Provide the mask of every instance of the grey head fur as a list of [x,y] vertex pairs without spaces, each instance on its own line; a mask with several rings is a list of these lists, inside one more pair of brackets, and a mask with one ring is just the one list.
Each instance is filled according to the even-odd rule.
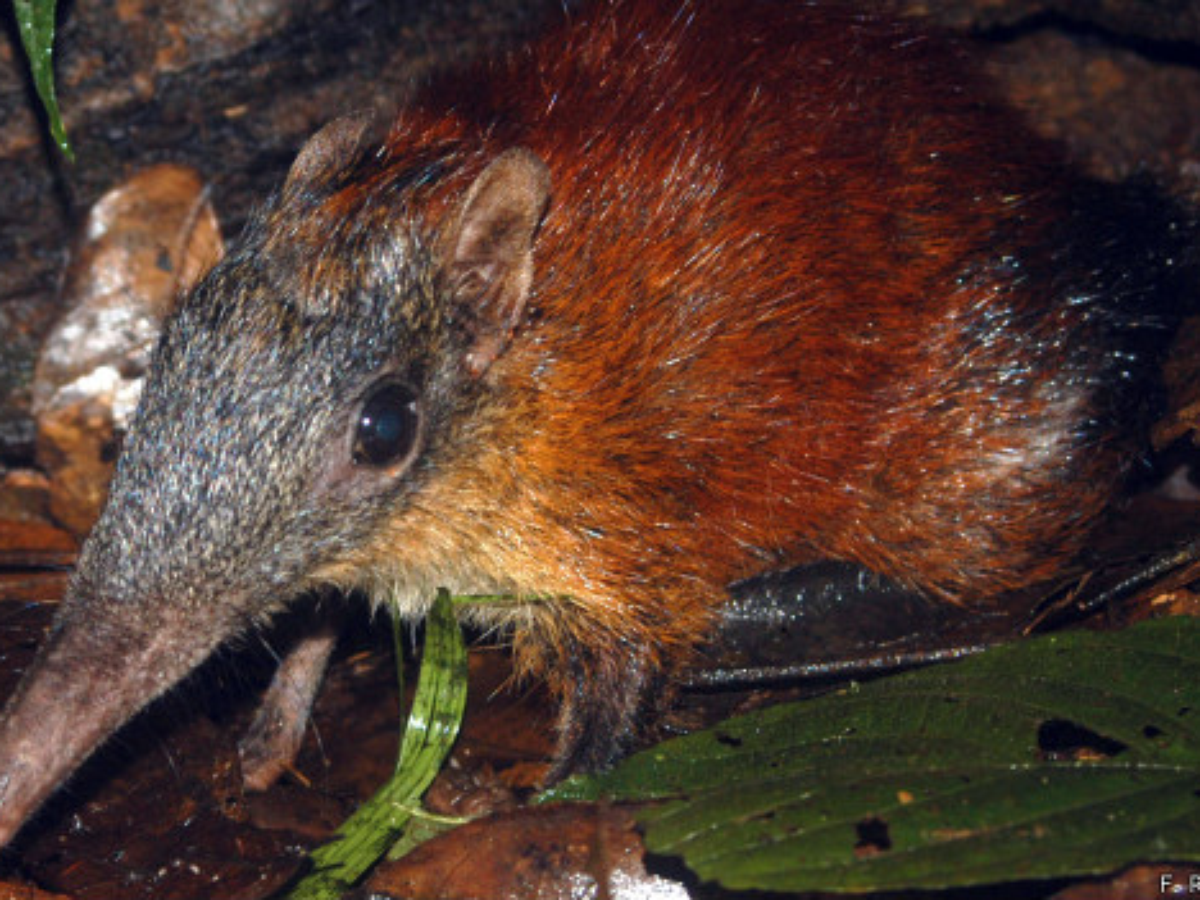
[[[452,148],[402,163],[357,151],[363,122],[353,119],[327,127],[302,151],[282,192],[252,222],[238,247],[207,276],[168,319],[118,464],[105,511],[86,545],[52,634],[0,719],[0,844],[5,843],[61,780],[119,725],[203,661],[219,644],[279,610],[344,558],[343,571],[354,571],[354,554],[381,524],[404,514],[405,505],[436,472],[449,447],[462,454],[487,380],[480,377],[507,338],[528,292],[531,243],[549,194],[545,166],[526,150],[497,156],[437,224],[423,220],[424,197],[455,162]],[[386,465],[360,465],[353,452],[365,398],[383,383],[402,385],[417,411],[414,450]]]

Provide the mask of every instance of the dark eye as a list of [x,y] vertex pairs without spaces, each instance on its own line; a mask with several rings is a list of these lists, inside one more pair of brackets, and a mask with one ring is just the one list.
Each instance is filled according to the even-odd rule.
[[416,394],[405,385],[395,382],[388,382],[376,388],[367,395],[357,419],[353,451],[354,463],[382,467],[402,460],[409,455],[416,442],[420,423],[420,417]]

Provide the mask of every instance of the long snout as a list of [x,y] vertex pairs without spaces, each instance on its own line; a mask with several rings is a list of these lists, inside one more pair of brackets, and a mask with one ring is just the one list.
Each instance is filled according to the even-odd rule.
[[218,641],[196,635],[191,629],[168,629],[176,634],[165,633],[133,609],[122,609],[119,604],[76,603],[74,608],[64,608],[53,631],[0,717],[0,847],[8,843],[51,794],[114,732],[152,700],[185,676],[208,655]]
[[61,783],[128,714],[124,711],[115,710],[109,686],[87,677],[73,677],[66,666],[67,648],[61,647],[60,652],[43,655],[27,675],[10,701],[0,721],[0,845],[7,844],[26,821]]

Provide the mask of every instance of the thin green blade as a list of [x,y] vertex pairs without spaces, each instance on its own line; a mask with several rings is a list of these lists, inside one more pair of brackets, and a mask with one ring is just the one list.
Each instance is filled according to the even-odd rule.
[[66,135],[56,96],[53,68],[53,49],[57,0],[13,0],[14,12],[23,46],[27,55],[35,87],[47,115],[51,136],[65,157],[73,163],[74,157]]
[[440,770],[458,734],[466,702],[468,677],[466,648],[448,593],[441,591],[426,621],[425,647],[415,696],[403,737],[395,774],[338,829],[335,839],[312,853],[313,870],[284,896],[285,900],[332,900],[341,896],[383,857],[409,825],[422,796]]

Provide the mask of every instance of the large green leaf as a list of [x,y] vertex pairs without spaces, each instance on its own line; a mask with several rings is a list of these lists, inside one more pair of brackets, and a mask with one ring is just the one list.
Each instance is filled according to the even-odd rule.
[[54,84],[53,63],[53,45],[55,32],[56,0],[13,0],[13,8],[23,46],[27,55],[35,87],[47,114],[51,135],[62,152],[70,161],[73,157],[59,110]]
[[1109,872],[1136,861],[1200,861],[1200,621],[1182,618],[1153,621],[1120,633],[1074,632],[1025,641],[966,660],[890,677],[809,701],[770,708],[635,755],[605,777],[568,781],[551,798],[661,799],[641,813],[650,850],[680,856],[700,876],[739,889],[858,891],[935,888]]

